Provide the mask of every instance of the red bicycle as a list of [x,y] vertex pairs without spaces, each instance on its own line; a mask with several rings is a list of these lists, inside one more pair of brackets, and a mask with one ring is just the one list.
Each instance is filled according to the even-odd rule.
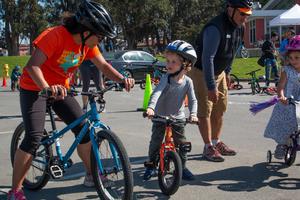
[[[179,155],[176,150],[179,149],[182,151],[189,152],[191,151],[191,143],[187,142],[183,143],[176,147],[173,140],[172,125],[174,123],[177,121],[175,118],[156,115],[155,114],[151,120],[156,121],[162,122],[166,124],[164,141],[162,142],[159,153],[158,166],[158,176],[159,186],[162,192],[167,195],[171,195],[176,193],[181,183],[182,177],[182,163]],[[144,162],[145,167],[157,167],[156,164]],[[143,116],[145,117],[148,115],[144,112]],[[187,120],[186,121],[188,123],[192,123]]]

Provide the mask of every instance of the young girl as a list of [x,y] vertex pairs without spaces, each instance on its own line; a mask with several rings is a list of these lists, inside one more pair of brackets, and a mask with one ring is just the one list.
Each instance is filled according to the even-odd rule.
[[[167,45],[166,49],[167,71],[166,75],[162,77],[159,84],[155,89],[151,96],[148,107],[146,112],[150,118],[155,114],[163,116],[174,116],[178,121],[172,125],[174,142],[176,146],[186,141],[184,133],[184,121],[185,117],[184,110],[184,100],[186,95],[188,95],[190,116],[190,121],[197,121],[197,101],[194,92],[192,80],[184,74],[191,69],[192,65],[196,62],[197,58],[195,50],[190,44],[180,40],[177,40]],[[153,122],[151,139],[149,147],[149,163],[154,167],[147,167],[144,176],[144,180],[149,180],[156,172],[156,168],[157,160],[161,143],[164,137],[165,125],[164,123],[157,122]],[[183,167],[183,174],[182,178],[186,180],[193,180],[193,174],[185,167],[186,159],[187,159],[186,152],[178,151],[181,158]]]
[[296,117],[295,106],[288,104],[287,99],[292,96],[295,100],[300,101],[300,35],[296,35],[298,36],[293,37],[287,47],[287,56],[289,60],[289,65],[284,67],[284,70],[282,71],[278,87],[278,97],[280,98],[280,102],[275,105],[274,109],[265,131],[264,136],[268,138],[274,139],[277,143],[275,154],[275,158],[279,159],[283,159],[285,155],[287,144],[288,139],[290,134],[294,132],[298,129],[298,126]]

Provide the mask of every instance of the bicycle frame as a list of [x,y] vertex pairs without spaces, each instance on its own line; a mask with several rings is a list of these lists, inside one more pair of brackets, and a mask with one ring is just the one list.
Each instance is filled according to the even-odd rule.
[[160,168],[163,173],[164,171],[164,156],[167,151],[176,151],[175,145],[172,139],[172,129],[170,125],[167,125],[165,131],[165,139],[161,146],[160,151]]
[[[54,142],[55,143],[57,155],[65,168],[69,168],[68,161],[75,150],[75,149],[79,144],[87,132],[88,128],[90,128],[89,134],[91,141],[93,152],[96,158],[99,169],[102,175],[104,172],[103,168],[100,155],[98,151],[98,148],[95,136],[95,128],[107,129],[111,129],[106,125],[100,121],[100,115],[97,111],[96,103],[93,97],[90,97],[89,101],[91,108],[89,111],[61,130],[59,132],[56,128],[53,111],[52,112],[51,105],[47,107],[48,109],[51,121],[52,131],[52,135],[46,139],[41,142],[42,144],[51,146]],[[61,137],[68,131],[80,124],[84,119],[88,119],[87,120],[83,127],[78,136],[76,136],[74,141],[69,149],[65,155],[63,155],[60,146],[59,138]],[[117,159],[117,154],[115,148],[112,144],[109,144],[116,164],[119,170],[120,166],[119,162]]]

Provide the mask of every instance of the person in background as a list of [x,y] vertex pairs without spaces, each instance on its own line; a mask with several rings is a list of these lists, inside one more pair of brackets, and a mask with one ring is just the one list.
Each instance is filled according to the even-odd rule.
[[[92,79],[94,83],[97,90],[98,91],[102,90],[105,88],[103,82],[102,72],[89,60],[85,60],[80,66],[79,69],[80,69],[80,73],[83,85],[82,90],[82,92],[88,92],[88,91],[90,87],[90,82]],[[82,108],[84,113],[88,112],[87,111],[88,100],[88,96],[82,95],[83,108]]]
[[15,91],[17,85],[20,85],[18,84],[21,74],[20,70],[21,68],[20,66],[16,65],[14,69],[12,71],[10,79],[11,77],[11,90],[14,91]]
[[271,74],[275,75],[274,76],[275,86],[277,86],[279,78],[277,60],[277,51],[275,45],[275,43],[278,39],[278,34],[274,32],[271,33],[271,38],[269,34],[266,34],[265,38],[266,40],[263,44],[261,49],[265,59],[264,64],[265,62],[265,83],[267,87],[269,87]]
[[289,43],[289,40],[293,37],[294,37],[296,33],[293,27],[290,27],[286,33],[285,35],[285,39],[282,40],[280,44],[279,53],[280,54],[281,66],[284,66],[288,64],[288,60],[286,56],[287,49],[286,48]]

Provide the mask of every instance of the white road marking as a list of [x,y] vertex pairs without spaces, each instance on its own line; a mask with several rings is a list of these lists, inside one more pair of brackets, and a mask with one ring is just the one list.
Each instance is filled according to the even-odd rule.
[[253,103],[249,102],[235,102],[229,101],[228,104],[242,105],[249,105]]
[[2,131],[1,133],[0,131],[0,135],[9,134],[11,134],[15,131]]
[[10,189],[11,188],[2,188],[1,187],[0,192],[4,193],[8,193]]

